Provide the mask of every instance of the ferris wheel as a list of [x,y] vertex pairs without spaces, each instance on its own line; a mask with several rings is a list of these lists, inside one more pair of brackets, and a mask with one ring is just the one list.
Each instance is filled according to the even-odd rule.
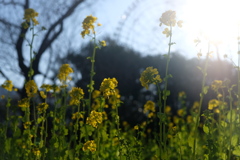
[[[160,22],[159,19],[161,16],[161,14],[170,8],[174,8],[175,5],[177,5],[174,1],[164,0],[166,1],[154,0],[134,0],[133,2],[127,9],[122,16],[122,18],[118,25],[114,34],[114,37],[119,43],[145,55],[150,54],[159,54],[165,51],[161,49],[169,45],[166,39],[163,34],[162,36],[163,27],[159,26]],[[165,38],[165,42],[163,39]]]

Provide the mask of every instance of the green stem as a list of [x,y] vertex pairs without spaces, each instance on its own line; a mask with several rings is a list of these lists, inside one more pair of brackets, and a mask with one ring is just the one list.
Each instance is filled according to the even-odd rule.
[[232,106],[233,100],[231,92],[232,88],[229,89],[230,104],[230,131],[229,135],[230,133],[229,140],[230,142],[228,143],[230,143],[228,155],[228,159],[230,160],[231,158],[231,150],[232,140],[231,142],[232,138]]
[[[167,99],[167,92],[168,80],[169,76],[168,74],[170,59],[171,48],[172,42],[172,27],[170,24],[170,33],[169,38],[169,42],[168,46],[169,45],[168,49],[167,60],[166,66],[165,79],[164,90],[163,95],[164,93],[163,98],[164,102],[163,107],[164,105],[163,110],[164,111],[165,111]],[[163,127],[163,138],[164,150],[167,156],[168,154],[167,155],[166,140],[166,128],[165,123],[162,123]]]
[[208,43],[208,51],[205,62],[203,73],[202,88],[202,90],[200,96],[200,100],[199,104],[198,113],[196,119],[196,124],[194,130],[194,134],[195,132],[194,136],[193,151],[193,159],[196,159],[196,146],[197,136],[198,132],[197,132],[200,121],[201,108],[202,106],[204,95],[205,94],[204,91],[205,82],[206,82],[207,71],[209,56],[210,52],[209,54],[210,45]]
[[97,46],[96,43],[96,36],[94,33],[94,39],[93,37],[94,43],[94,47],[92,55],[93,56],[89,59],[91,60],[91,64],[90,79],[90,83],[88,87],[89,87],[89,102],[88,111],[88,115],[90,114],[91,104],[92,93],[94,89],[94,84],[93,77],[95,74],[94,70],[95,58]]

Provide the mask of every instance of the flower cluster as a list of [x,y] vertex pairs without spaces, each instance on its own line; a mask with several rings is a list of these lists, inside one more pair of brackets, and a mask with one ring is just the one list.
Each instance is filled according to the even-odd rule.
[[98,112],[93,110],[93,112],[92,110],[89,117],[87,117],[86,123],[96,128],[98,127],[98,124],[101,124],[103,120],[102,116],[103,116],[102,112]]
[[80,100],[84,97],[84,94],[83,89],[77,87],[73,87],[71,91],[69,91],[70,97],[71,97],[70,104],[71,105],[79,105],[80,104]]
[[41,103],[37,105],[37,109],[39,113],[42,113],[46,111],[49,105],[46,103]]
[[59,71],[58,78],[61,82],[66,82],[67,80],[71,80],[71,76],[70,78],[69,74],[74,72],[72,68],[71,68],[69,64],[64,64],[60,67]]
[[219,80],[214,80],[211,85],[212,90],[216,91],[216,93],[219,89],[225,87],[223,85],[223,81]]
[[88,150],[92,152],[95,152],[96,151],[96,147],[97,147],[95,142],[93,141],[95,140],[89,140],[91,141],[86,141],[88,142],[84,143],[83,149],[82,147],[83,151],[88,151]]
[[6,89],[6,90],[11,92],[13,88],[13,86],[12,81],[8,80],[6,80],[2,85],[1,84],[2,88]]
[[[92,30],[92,32],[94,35],[95,33],[94,27],[95,28],[94,24],[97,19],[97,17],[93,17],[92,15],[88,16],[87,16],[82,23],[82,28],[84,29],[81,33],[81,34],[84,39],[85,35],[89,35]],[[100,26],[99,24],[98,26]]]
[[79,112],[74,113],[72,114],[72,118],[73,120],[76,119],[84,118],[83,114]]
[[110,95],[114,95],[115,93],[115,88],[116,88],[118,84],[118,80],[117,82],[116,78],[105,78],[102,82],[100,87],[100,91],[102,92],[105,97],[109,98]]
[[28,81],[25,85],[26,92],[28,97],[30,98],[35,96],[38,90],[38,88],[34,80],[29,80],[31,81]]
[[221,102],[216,99],[211,99],[213,100],[210,100],[208,104],[208,108],[209,110],[213,110],[215,108],[219,106],[220,103]]
[[154,116],[155,108],[155,103],[154,102],[149,100],[149,102],[148,100],[144,106],[144,110],[143,111],[144,113],[148,113],[148,118],[150,118]]
[[176,12],[171,10],[167,10],[169,11],[164,12],[159,20],[160,20],[160,26],[163,24],[167,26],[172,26],[173,28],[176,24],[177,23],[178,26],[181,27],[182,27],[183,20],[182,22],[181,20],[177,22],[176,21]]
[[28,98],[24,98],[19,101],[18,102],[18,106],[22,108],[28,108],[30,106],[29,101],[29,99]]
[[34,26],[35,26],[39,24],[39,23],[36,19],[35,17],[39,16],[38,15],[38,14],[34,9],[28,8],[30,9],[26,9],[24,14],[24,18],[22,18],[26,21],[22,23],[22,26],[25,28],[23,29],[27,29],[29,27],[28,23],[29,24],[31,20]]
[[[160,20],[160,25],[161,27],[163,23],[164,25],[172,27],[174,27],[177,23],[178,27],[182,27],[182,25],[183,21],[179,20],[180,21],[176,21],[176,12],[171,10],[167,10],[169,11],[164,12],[159,20]],[[167,28],[166,27],[162,33],[166,35],[166,37],[169,37],[172,33],[170,32],[172,31]]]
[[141,85],[147,89],[148,89],[148,85],[151,84],[155,84],[160,83],[162,82],[162,78],[161,80],[159,73],[157,69],[152,67],[147,67],[142,73],[140,79]]

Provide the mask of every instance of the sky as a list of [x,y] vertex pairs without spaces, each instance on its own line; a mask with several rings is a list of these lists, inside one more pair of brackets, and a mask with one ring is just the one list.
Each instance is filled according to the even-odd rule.
[[[183,20],[183,27],[179,28],[175,27],[173,31],[173,42],[177,43],[172,47],[172,51],[177,52],[183,55],[187,58],[191,58],[196,57],[200,49],[203,55],[207,53],[208,46],[208,42],[211,41],[210,51],[214,51],[215,58],[218,52],[220,58],[223,59],[225,53],[230,58],[237,64],[237,58],[238,44],[237,40],[240,18],[238,20],[237,15],[240,15],[240,10],[236,7],[240,5],[240,0],[159,0],[120,0],[122,1],[114,0],[106,0],[99,3],[100,8],[96,8],[96,15],[101,23],[103,24],[103,30],[101,30],[101,34],[107,34],[115,38],[121,43],[141,52],[144,55],[166,53],[168,46],[168,40],[162,33],[165,27],[159,27],[159,19],[162,13],[168,10],[175,10],[177,15],[177,20]],[[195,39],[200,39],[202,43],[196,45],[194,42]]]
[[[164,11],[171,10],[176,10],[177,20],[183,20],[183,28],[174,27],[172,41],[176,43],[171,49],[172,52],[176,52],[182,55],[186,58],[192,58],[196,57],[200,50],[204,56],[208,51],[208,42],[211,41],[211,46],[209,51],[213,51],[213,58],[217,58],[217,53],[222,60],[225,53],[233,60],[233,63],[237,64],[238,56],[237,58],[238,44],[237,38],[239,30],[240,18],[236,15],[240,15],[240,10],[236,7],[240,6],[240,0],[99,0],[89,8],[80,8],[74,12],[74,14],[66,20],[64,31],[60,38],[68,39],[72,39],[72,43],[67,43],[63,44],[61,40],[56,46],[60,48],[68,47],[71,48],[78,48],[82,45],[88,43],[91,38],[82,39],[81,34],[81,23],[87,15],[92,15],[98,17],[97,21],[103,25],[97,28],[97,38],[100,40],[104,40],[104,36],[108,35],[123,45],[127,46],[139,52],[144,56],[149,55],[163,54],[167,53],[168,47],[168,39],[162,33],[165,27],[159,27],[160,22],[159,19]],[[20,87],[24,80],[22,77],[18,76],[15,85]],[[43,58],[42,65],[50,58],[46,54]],[[196,46],[194,42],[195,38],[201,40],[201,43]],[[43,73],[46,72],[43,67]]]

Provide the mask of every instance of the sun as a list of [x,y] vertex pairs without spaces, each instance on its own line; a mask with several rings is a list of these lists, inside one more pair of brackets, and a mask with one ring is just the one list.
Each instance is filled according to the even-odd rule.
[[194,35],[200,36],[210,41],[217,43],[224,43],[228,42],[234,38],[236,39],[239,35],[238,31],[240,22],[240,0],[188,0],[185,7],[186,25],[188,32]]

